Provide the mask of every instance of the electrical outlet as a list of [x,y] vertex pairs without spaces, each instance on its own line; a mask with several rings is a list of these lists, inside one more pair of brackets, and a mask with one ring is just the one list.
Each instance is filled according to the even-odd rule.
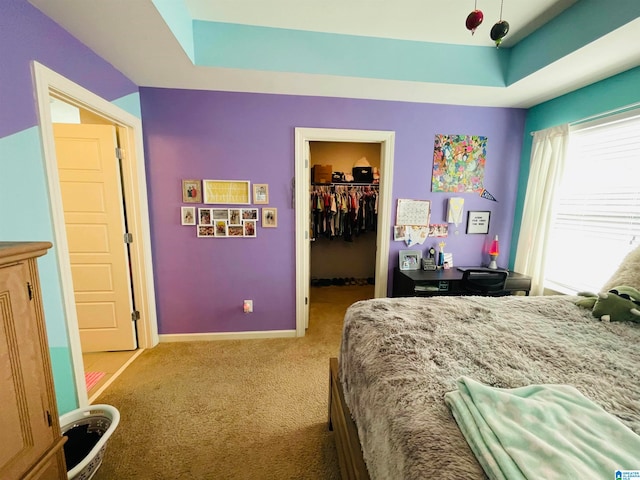
[[243,312],[246,313],[252,313],[253,311],[253,300],[244,300],[243,303]]

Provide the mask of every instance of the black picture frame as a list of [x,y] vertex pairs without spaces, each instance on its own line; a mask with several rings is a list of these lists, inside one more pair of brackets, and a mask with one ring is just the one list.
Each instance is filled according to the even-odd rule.
[[466,230],[466,234],[488,234],[489,232],[490,221],[491,211],[468,211]]

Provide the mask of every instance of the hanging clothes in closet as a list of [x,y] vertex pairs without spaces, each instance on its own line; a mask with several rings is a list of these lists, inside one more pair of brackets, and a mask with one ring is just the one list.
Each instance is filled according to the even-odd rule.
[[330,186],[312,186],[310,190],[312,239],[326,238],[332,240],[336,238],[341,238],[345,241],[352,242],[354,238],[367,232],[375,232],[377,225],[378,201],[378,187],[369,185],[364,186],[348,185],[332,185]]

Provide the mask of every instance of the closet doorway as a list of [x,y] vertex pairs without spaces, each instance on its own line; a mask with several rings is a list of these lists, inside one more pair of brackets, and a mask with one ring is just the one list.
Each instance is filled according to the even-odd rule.
[[[326,284],[327,279],[336,285],[337,302],[345,302],[344,296],[353,294],[354,301],[364,298],[387,297],[389,241],[390,242],[391,194],[395,132],[384,131],[318,129],[296,128],[296,185],[301,187],[295,189],[296,225],[296,336],[303,336],[309,322],[309,307],[312,300],[311,289],[312,279],[315,286],[319,280]],[[311,168],[316,165],[331,165],[330,170],[352,175],[353,164],[366,164],[372,169],[376,167],[379,182],[374,184],[367,182],[348,182],[344,185],[325,185],[320,188],[348,191],[352,189],[355,194],[375,196],[377,214],[374,227],[368,227],[366,232],[346,232],[351,241],[345,239],[344,230],[337,236],[335,229],[332,241],[330,232],[322,231],[322,238],[314,238],[317,232],[313,230],[311,193],[321,186],[313,185]],[[317,297],[330,304],[326,291]],[[326,256],[333,254],[334,261],[328,262]],[[356,287],[354,292],[348,293],[345,289]]]
[[350,304],[356,301],[374,297],[376,249],[377,211],[379,194],[380,143],[329,142],[311,141],[310,148],[311,186],[310,191],[311,210],[310,279],[310,321],[322,322],[325,315],[332,314],[331,306],[338,304]]

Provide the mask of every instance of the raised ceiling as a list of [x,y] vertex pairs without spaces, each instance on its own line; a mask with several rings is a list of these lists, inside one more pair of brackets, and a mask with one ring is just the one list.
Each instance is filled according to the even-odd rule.
[[476,0],[486,19],[473,36],[465,29],[464,20],[475,4],[471,0],[213,0],[29,0],[38,8],[140,86],[344,97],[489,106],[528,107],[634,67],[640,65],[640,1],[634,0],[503,0],[503,18],[509,22],[511,30],[498,50],[489,38],[489,31],[500,16],[501,0]]

